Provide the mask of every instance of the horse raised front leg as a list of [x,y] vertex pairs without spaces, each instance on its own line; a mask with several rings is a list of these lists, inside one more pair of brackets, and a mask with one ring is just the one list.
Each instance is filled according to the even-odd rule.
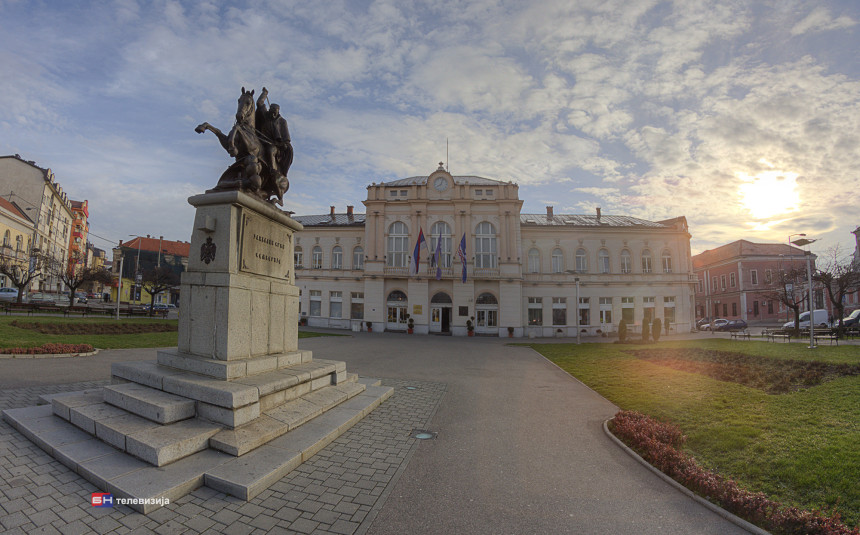
[[211,131],[218,139],[223,148],[229,152],[231,156],[235,156],[235,154],[231,153],[231,148],[229,141],[228,136],[224,134],[221,130],[211,125],[207,121],[195,127],[195,132],[203,134],[207,130]]

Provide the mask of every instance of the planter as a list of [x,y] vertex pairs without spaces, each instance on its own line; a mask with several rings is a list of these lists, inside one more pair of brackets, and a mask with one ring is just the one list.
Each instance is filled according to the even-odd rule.
[[414,330],[415,329],[409,328],[407,330],[408,335],[409,334],[413,334]]
[[514,334],[514,328],[512,327],[508,327],[507,330],[508,330],[508,334],[509,338],[512,338]]
[[468,331],[468,335],[469,337],[473,337],[474,335],[474,331],[470,331],[472,330]]

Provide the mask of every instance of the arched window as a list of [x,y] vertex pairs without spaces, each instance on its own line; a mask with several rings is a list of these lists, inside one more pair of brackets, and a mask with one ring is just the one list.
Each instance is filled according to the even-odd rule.
[[664,273],[672,273],[672,258],[671,254],[669,250],[664,250],[662,254],[662,264]]
[[451,249],[452,243],[450,226],[442,220],[432,225],[429,243],[431,252],[430,265],[435,267],[435,254],[437,243],[441,238],[440,257],[440,266],[446,268],[451,267],[452,252]]
[[579,273],[586,273],[588,270],[587,254],[584,248],[579,248],[576,252],[576,267],[575,271]]
[[312,269],[321,269],[322,267],[323,256],[321,246],[314,246],[312,253]]
[[642,253],[642,273],[652,273],[652,258],[651,253],[649,249],[644,249]]
[[352,269],[356,270],[360,270],[364,268],[364,258],[363,247],[358,246],[353,249],[352,262]]
[[627,274],[632,272],[632,261],[630,251],[624,248],[621,253],[621,272]]
[[528,251],[528,273],[540,273],[540,254],[538,249],[533,248]]
[[611,273],[611,267],[610,258],[608,250],[604,249],[600,249],[598,256],[599,264],[599,268],[601,273]]
[[476,231],[475,252],[476,250],[475,265],[476,268],[496,268],[497,250],[496,234],[494,226],[488,222],[482,222],[477,227]]
[[476,300],[476,305],[498,305],[497,297],[490,293],[486,292],[481,294],[480,294]]
[[331,269],[335,270],[339,270],[343,269],[343,254],[341,246],[335,246],[332,250]]
[[562,273],[564,270],[564,259],[562,250],[559,248],[555,248],[552,252],[552,273]]
[[452,300],[450,296],[444,292],[437,292],[431,299],[431,304],[451,304]]
[[2,246],[11,247],[11,238],[10,231],[6,230],[4,234]]
[[297,270],[303,268],[303,251],[301,246],[296,246],[294,250],[294,265]]
[[395,303],[405,302],[407,301],[407,297],[405,293],[399,290],[396,290],[389,293],[387,300],[387,302],[392,303],[397,302]]
[[409,255],[408,251],[409,247],[408,227],[402,222],[396,221],[389,226],[387,261],[386,265],[390,267],[407,267]]

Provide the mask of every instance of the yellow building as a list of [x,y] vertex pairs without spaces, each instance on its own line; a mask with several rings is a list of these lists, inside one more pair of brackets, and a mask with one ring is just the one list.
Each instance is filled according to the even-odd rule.
[[[25,263],[29,257],[34,229],[34,224],[16,204],[0,196],[0,235],[3,239],[0,243],[0,255],[4,259],[13,259]],[[0,274],[0,287],[7,287],[12,285],[4,275]]]

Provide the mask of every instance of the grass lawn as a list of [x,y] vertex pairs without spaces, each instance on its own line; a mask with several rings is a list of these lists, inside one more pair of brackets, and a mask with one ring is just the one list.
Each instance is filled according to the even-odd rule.
[[[37,316],[1,316],[0,321],[0,348],[27,347],[35,347],[48,343],[89,344],[97,348],[106,349],[168,347],[178,345],[177,320],[152,319],[144,318],[123,318],[119,321],[102,317],[88,318]],[[85,330],[87,325],[112,327],[118,324],[128,326],[128,330],[134,330],[134,326],[169,325],[175,330],[166,332],[150,332],[127,334],[73,334],[77,330]],[[15,327],[12,322],[31,324],[45,324],[67,333],[57,334],[46,334],[32,329]],[[307,332],[299,332],[298,337],[305,338],[328,335],[323,333]]]
[[854,346],[808,348],[803,344],[782,344],[752,341],[705,340],[701,341],[663,342],[639,346],[611,344],[530,344],[540,353],[623,409],[635,410],[678,425],[688,437],[687,448],[703,465],[737,481],[751,490],[765,492],[771,499],[808,509],[830,509],[835,505],[848,526],[860,525],[860,375],[835,377],[828,376],[819,384],[808,387],[795,385],[787,393],[773,394],[734,382],[714,379],[705,374],[682,370],[667,364],[668,360],[636,357],[632,352],[645,349],[653,356],[655,348],[674,355],[713,350],[745,354],[751,361],[761,357],[769,360],[819,362],[831,365],[860,365],[860,347]]

